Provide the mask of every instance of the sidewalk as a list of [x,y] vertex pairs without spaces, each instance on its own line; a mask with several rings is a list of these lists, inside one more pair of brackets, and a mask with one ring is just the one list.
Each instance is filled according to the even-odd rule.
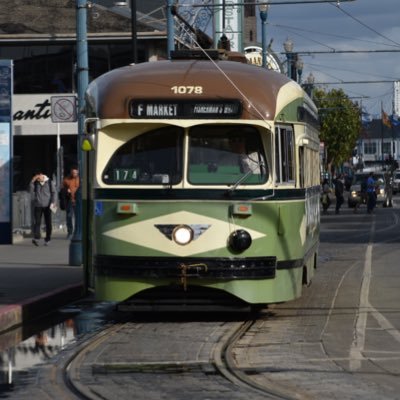
[[40,247],[33,246],[31,238],[16,237],[13,245],[0,245],[0,333],[47,313],[66,303],[76,300],[83,296],[83,267],[69,266],[69,247],[70,241],[65,238],[65,233],[61,231],[55,231],[49,246],[44,246],[42,241]]

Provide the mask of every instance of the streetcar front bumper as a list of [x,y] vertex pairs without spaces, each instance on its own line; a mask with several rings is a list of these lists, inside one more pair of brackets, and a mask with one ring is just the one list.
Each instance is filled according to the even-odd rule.
[[271,257],[227,258],[186,258],[182,259],[173,257],[169,258],[150,258],[119,256],[98,255],[94,257],[94,266],[97,274],[107,276],[160,279],[169,278],[180,278],[184,277],[202,279],[270,279],[275,278],[277,263],[276,257]]

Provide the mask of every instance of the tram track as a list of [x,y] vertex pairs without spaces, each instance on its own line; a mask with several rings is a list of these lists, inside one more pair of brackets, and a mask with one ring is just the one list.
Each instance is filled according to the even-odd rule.
[[[81,345],[73,355],[67,361],[64,368],[64,382],[75,398],[88,400],[111,399],[111,391],[99,385],[88,384],[87,378],[88,372],[96,377],[117,376],[130,376],[134,377],[146,375],[146,379],[154,375],[154,382],[166,376],[180,381],[180,390],[184,392],[193,389],[188,386],[193,379],[182,379],[182,377],[193,377],[202,375],[207,378],[199,378],[199,380],[205,379],[210,382],[209,386],[218,386],[220,381],[224,381],[224,388],[226,392],[226,385],[231,388],[232,394],[228,398],[237,399],[245,398],[260,399],[302,400],[309,398],[281,387],[277,387],[275,383],[267,379],[263,385],[258,384],[235,364],[234,350],[240,339],[253,325],[255,321],[250,319],[239,321],[218,323],[211,329],[212,333],[206,341],[215,342],[212,346],[208,346],[210,351],[208,358],[203,356],[190,360],[186,359],[178,360],[172,349],[170,359],[141,359],[111,360],[104,362],[95,354],[101,354],[105,345],[113,338],[118,342],[123,335],[132,328],[133,334],[131,340],[139,340],[140,335],[145,335],[148,330],[146,323],[137,325],[130,324],[131,328],[127,328],[127,324],[120,324],[114,325],[97,334]],[[204,344],[194,343],[191,346],[198,346],[200,353]],[[176,324],[176,335],[181,329],[180,324]],[[150,399],[144,392],[142,398]],[[166,329],[170,329],[171,325],[167,324]],[[141,398],[140,394],[136,393],[137,398]],[[182,353],[186,353],[184,348]],[[209,327],[206,331],[210,331]]]
[[[386,245],[398,240],[399,213],[394,208],[368,218],[369,225],[363,226],[365,241],[360,241],[349,233],[340,236],[343,243],[351,241],[338,252],[332,245],[333,240],[321,242],[322,256],[330,255],[316,276],[316,284],[295,303],[278,305],[264,314],[241,314],[234,319],[222,315],[204,314],[194,322],[192,313],[182,324],[177,314],[167,317],[162,313],[152,319],[132,318],[132,314],[122,320],[114,314],[106,320],[115,322],[104,329],[72,344],[39,370],[35,385],[21,393],[17,392],[10,398],[27,399],[33,398],[64,399],[125,399],[133,396],[112,393],[112,389],[102,391],[108,386],[125,390],[125,385],[138,384],[140,392],[135,392],[135,399],[157,400],[166,396],[164,381],[176,382],[179,391],[192,400],[205,399],[283,399],[302,400],[332,388],[334,379],[362,393],[372,400],[375,377],[364,380],[365,369],[359,369],[359,361],[384,375],[387,380],[396,375],[397,352],[387,351],[397,345],[399,336],[395,317],[396,305],[383,303],[376,290],[369,296],[355,293],[354,287],[358,287],[364,275],[369,277],[371,273],[362,269],[367,238],[373,245],[375,260],[388,268],[388,256],[396,265],[396,249]],[[140,346],[143,338],[154,335],[153,342],[161,341],[163,345],[156,348],[149,347],[145,358],[122,360],[108,356],[100,358],[106,343],[113,341],[113,349],[117,349],[117,339],[121,333]],[[371,346],[371,342],[367,342],[365,347],[359,339],[349,354],[352,337],[361,338],[383,336],[388,344],[385,348]],[[396,280],[395,267],[388,271],[391,281],[385,284],[380,266],[376,277],[387,290],[384,295],[387,299]],[[225,392],[219,397],[214,393],[197,398],[191,391],[193,384],[200,393],[203,385],[208,391],[225,387]],[[171,346],[171,357],[158,358],[158,351],[163,347]],[[361,319],[367,312],[374,329],[365,329]],[[175,350],[181,348],[189,355],[185,358],[173,357]],[[169,391],[168,398],[179,400],[184,399]],[[342,332],[343,341],[338,342],[335,338],[338,331]],[[343,222],[339,215],[332,224],[338,226]],[[315,351],[309,355],[303,348],[311,348]],[[351,222],[366,218],[355,215]],[[369,304],[358,299],[371,297]],[[190,348],[195,346],[198,350],[190,353]],[[359,326],[353,326],[354,321],[360,321]],[[174,337],[181,337],[175,344]],[[153,396],[148,395],[149,386]],[[186,336],[180,333],[186,329]],[[331,228],[327,223],[324,228]]]
[[[129,398],[153,400],[162,398],[200,400],[208,399],[251,400],[265,399],[302,400],[310,398],[323,398],[321,394],[338,390],[345,398],[352,399],[350,394],[353,389],[367,399],[390,398],[391,385],[396,387],[393,377],[398,376],[398,352],[392,352],[399,340],[398,325],[396,319],[397,306],[386,302],[396,282],[396,249],[385,245],[398,239],[399,218],[390,216],[397,210],[386,210],[383,221],[373,216],[365,233],[369,239],[368,243],[350,243],[322,265],[314,285],[295,302],[282,304],[256,314],[243,314],[232,316],[203,313],[201,317],[192,313],[182,318],[176,314],[159,313],[151,318],[139,318],[137,313],[113,313],[106,319],[114,324],[105,326],[101,332],[93,333],[69,346],[38,372],[37,385],[23,393],[25,397],[15,393],[15,399],[42,398],[71,400],[82,399],[120,399]],[[372,275],[364,266],[372,261],[372,254],[378,263],[376,279],[381,279],[374,291],[369,292],[367,284]],[[119,358],[113,355],[125,353],[117,347],[127,341],[138,344],[125,354],[134,354],[139,347],[144,349],[137,357]],[[388,389],[380,387],[378,375],[388,382]],[[330,242],[320,244],[324,251],[332,251]],[[377,290],[380,286],[387,289],[382,300]],[[367,258],[365,245],[375,248]],[[371,338],[388,344],[376,346]],[[388,272],[390,277],[389,284],[382,280]],[[387,272],[383,271],[391,264],[395,266]],[[136,391],[134,396],[129,395],[129,388]],[[367,313],[370,322],[365,324]],[[341,241],[349,240],[346,235]],[[353,290],[360,286],[360,292]]]
[[65,385],[71,392],[74,395],[79,399],[88,400],[101,399],[103,397],[99,396],[82,383],[80,377],[80,372],[83,365],[88,354],[121,328],[120,323],[107,328],[84,342],[68,359],[63,368],[63,376]]
[[270,380],[264,380],[264,385],[260,385],[249,377],[245,372],[238,368],[234,356],[234,350],[242,336],[246,334],[250,328],[254,325],[255,320],[250,320],[245,322],[234,332],[230,333],[231,336],[221,343],[223,347],[216,352],[215,361],[221,374],[223,374],[231,382],[251,388],[261,394],[268,395],[268,398],[272,399],[291,400],[305,400],[309,399],[309,396],[288,390]]

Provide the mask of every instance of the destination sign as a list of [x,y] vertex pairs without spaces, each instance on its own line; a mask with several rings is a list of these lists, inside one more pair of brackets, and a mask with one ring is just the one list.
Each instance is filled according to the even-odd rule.
[[164,101],[132,100],[130,103],[130,116],[133,118],[166,119],[200,119],[223,118],[238,118],[241,116],[242,108],[240,101],[236,100],[204,101],[206,100],[196,101]]

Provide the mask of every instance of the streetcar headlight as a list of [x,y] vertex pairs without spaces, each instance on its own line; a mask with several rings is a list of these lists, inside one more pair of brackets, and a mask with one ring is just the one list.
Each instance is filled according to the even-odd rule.
[[232,250],[241,252],[249,248],[252,242],[252,239],[250,234],[246,231],[242,229],[234,231],[230,236],[229,239],[229,246],[230,246]]
[[172,237],[175,242],[180,245],[185,245],[191,242],[193,238],[193,231],[190,226],[184,225],[180,225],[176,227],[175,228],[172,233]]

